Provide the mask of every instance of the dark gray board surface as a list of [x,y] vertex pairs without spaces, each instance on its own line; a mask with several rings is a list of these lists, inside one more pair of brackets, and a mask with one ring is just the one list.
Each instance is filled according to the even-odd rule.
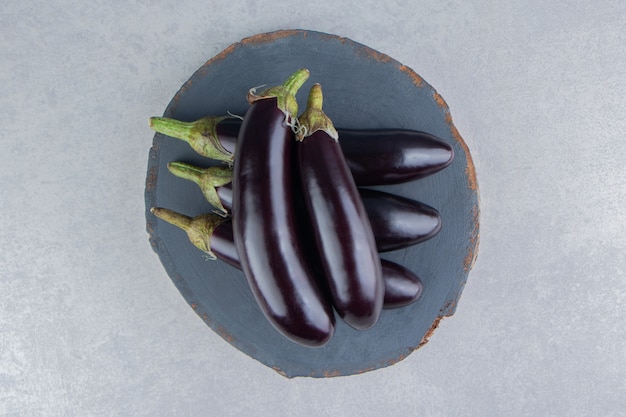
[[305,107],[306,94],[313,83],[320,82],[324,91],[324,110],[337,126],[344,128],[402,128],[424,131],[439,137],[453,146],[456,155],[453,163],[441,172],[413,182],[376,188],[421,201],[439,210],[442,217],[442,230],[435,238],[410,248],[384,254],[384,258],[403,264],[419,275],[425,285],[423,295],[416,303],[400,309],[385,310],[376,326],[368,331],[356,331],[338,319],[336,332],[332,340],[323,348],[309,348],[297,345],[278,334],[262,315],[241,272],[222,262],[209,260],[189,242],[184,231],[155,218],[148,210],[152,207],[165,207],[193,217],[212,210],[195,184],[175,177],[166,170],[167,162],[182,161],[206,167],[215,163],[197,155],[185,142],[156,133],[150,150],[145,192],[147,227],[151,243],[169,276],[187,302],[205,323],[231,345],[286,377],[306,376],[323,377],[351,375],[389,366],[405,358],[428,340],[441,319],[454,313],[469,273],[476,259],[479,239],[479,198],[475,170],[468,148],[453,124],[449,109],[442,97],[414,71],[386,55],[348,39],[324,33],[301,30],[288,30],[256,35],[232,45],[203,65],[181,88],[166,108],[163,116],[190,121],[209,115],[244,114],[247,108],[246,93],[251,87],[277,85],[298,68],[309,68],[311,76],[297,95],[301,110]]

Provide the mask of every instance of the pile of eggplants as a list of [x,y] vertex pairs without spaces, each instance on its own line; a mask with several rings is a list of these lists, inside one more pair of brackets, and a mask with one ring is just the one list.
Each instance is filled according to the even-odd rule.
[[284,83],[257,94],[254,88],[247,93],[249,107],[244,117],[208,116],[193,122],[185,122],[163,117],[152,117],[149,124],[157,132],[186,141],[199,155],[224,163],[206,168],[175,161],[168,163],[168,169],[174,175],[194,182],[215,211],[192,218],[165,208],[151,208],[154,215],[184,230],[192,244],[210,256],[242,270],[262,313],[278,332],[294,342],[311,347],[324,346],[335,332],[335,314],[356,330],[367,330],[376,324],[383,309],[400,308],[418,300],[424,286],[416,274],[403,266],[380,258],[380,253],[409,247],[434,237],[441,229],[441,217],[436,209],[420,202],[386,192],[362,187],[396,184],[419,179],[444,169],[453,161],[453,148],[439,138],[424,132],[402,129],[357,130],[336,128],[322,109],[323,97],[320,84],[314,84],[309,93],[306,108],[299,116],[295,95],[309,77],[309,70],[300,69],[288,77]]

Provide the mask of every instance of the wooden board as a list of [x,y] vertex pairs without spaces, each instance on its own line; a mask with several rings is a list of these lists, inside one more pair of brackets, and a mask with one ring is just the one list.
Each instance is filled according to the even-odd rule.
[[389,366],[405,358],[428,340],[441,318],[453,314],[477,254],[479,234],[479,200],[476,176],[469,150],[455,127],[444,99],[424,80],[412,70],[388,56],[348,39],[320,32],[289,30],[252,36],[230,46],[198,69],[174,97],[165,110],[164,116],[189,121],[208,115],[244,114],[247,108],[246,93],[252,87],[278,84],[298,68],[309,68],[311,76],[298,95],[299,107],[304,109],[307,91],[313,83],[320,82],[324,90],[324,110],[339,128],[401,128],[425,131],[441,138],[454,147],[455,161],[444,170],[429,177],[404,184],[376,188],[421,201],[439,210],[442,217],[442,230],[435,238],[407,249],[387,253],[382,256],[412,269],[424,282],[424,292],[418,302],[400,309],[384,311],[377,325],[368,331],[356,331],[338,319],[336,332],[332,340],[322,348],[302,347],[279,335],[261,314],[241,272],[221,262],[209,260],[189,242],[184,231],[155,218],[148,210],[152,207],[165,207],[193,217],[212,210],[195,184],[175,177],[167,171],[166,164],[172,161],[182,161],[206,167],[215,163],[197,155],[185,142],[156,133],[150,152],[145,192],[147,227],[153,247],[168,274],[186,301],[206,324],[234,347],[287,377],[305,376],[324,377],[350,375]]

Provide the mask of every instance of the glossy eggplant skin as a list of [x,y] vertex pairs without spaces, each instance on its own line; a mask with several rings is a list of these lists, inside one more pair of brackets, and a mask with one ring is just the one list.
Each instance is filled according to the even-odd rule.
[[425,177],[441,170],[448,166],[453,161],[454,153],[452,147],[438,138],[425,132],[406,130],[344,130],[339,131],[343,151],[348,155],[347,161],[356,182],[361,186],[384,185],[403,183]]
[[[441,217],[437,210],[423,203],[400,196],[377,190],[359,188],[359,193],[366,211],[374,236],[378,253],[385,252],[406,248],[425,241],[435,236],[441,230]],[[217,193],[225,209],[230,211],[232,207],[232,188],[230,183],[216,188]]]
[[303,200],[310,218],[311,228],[319,255],[319,259],[330,290],[333,305],[339,316],[352,327],[358,330],[369,329],[377,323],[383,305],[384,289],[381,264],[370,223],[355,183],[349,170],[339,143],[322,130],[318,130],[297,143],[297,159],[302,185]]
[[381,262],[384,279],[385,290],[384,305],[384,309],[393,309],[403,307],[416,301],[422,295],[423,289],[423,284],[417,275],[403,266],[393,262],[383,259]]
[[360,195],[366,208],[376,241],[378,253],[402,249],[425,241],[435,236],[441,230],[441,216],[437,210],[427,205],[411,199],[385,192],[371,189],[360,188]]
[[325,297],[317,282],[300,241],[297,218],[293,201],[294,176],[292,172],[295,141],[292,130],[285,124],[285,115],[278,108],[276,98],[265,98],[251,104],[239,132],[233,172],[233,207],[232,211],[234,239],[244,273],[255,297],[264,314],[277,330],[291,340],[306,346],[316,347],[325,345],[334,333],[334,316],[330,302]]
[[236,148],[237,140],[240,128],[242,123],[240,119],[234,118],[228,118],[221,121],[217,124],[215,126],[217,137],[224,148],[229,152],[234,153]]
[[[422,178],[435,173],[445,168],[451,164],[454,158],[454,151],[452,147],[441,139],[433,135],[423,132],[404,129],[347,129],[337,128],[343,153],[357,186],[388,185],[402,183]],[[234,152],[236,147],[236,131],[241,122],[237,119],[225,119],[217,125],[218,138],[225,149]]]
[[[418,276],[411,271],[404,267],[388,260],[381,260],[385,292],[383,305],[383,309],[392,309],[405,306],[417,300],[422,295],[422,283]],[[232,221],[226,220],[214,229],[210,241],[211,252],[219,259],[238,269],[241,269],[236,247],[233,238]]]
[[229,218],[214,229],[210,238],[210,248],[215,257],[238,269],[241,269],[241,264],[234,240],[232,223]]
[[224,208],[228,211],[232,210],[232,201],[233,196],[232,191],[232,182],[230,183],[216,188],[217,193]]

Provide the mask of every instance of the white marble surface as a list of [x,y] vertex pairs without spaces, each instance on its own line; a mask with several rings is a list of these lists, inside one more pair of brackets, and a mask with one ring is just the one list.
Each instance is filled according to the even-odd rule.
[[[308,5],[281,0],[265,1],[26,1],[4,0],[0,17],[0,183],[3,193],[0,205],[0,415],[5,416],[471,416],[623,416],[626,411],[626,68],[626,5],[622,0],[586,2],[494,1],[318,1]],[[176,290],[149,245],[145,225],[143,195],[148,153],[152,137],[146,118],[161,114],[173,95],[201,64],[230,44],[253,34],[289,28],[309,29],[345,36],[385,53],[414,69],[446,98],[456,125],[474,155],[482,201],[480,253],[455,316],[444,321],[426,346],[392,367],[346,378],[288,380],[231,347],[200,321]]]

